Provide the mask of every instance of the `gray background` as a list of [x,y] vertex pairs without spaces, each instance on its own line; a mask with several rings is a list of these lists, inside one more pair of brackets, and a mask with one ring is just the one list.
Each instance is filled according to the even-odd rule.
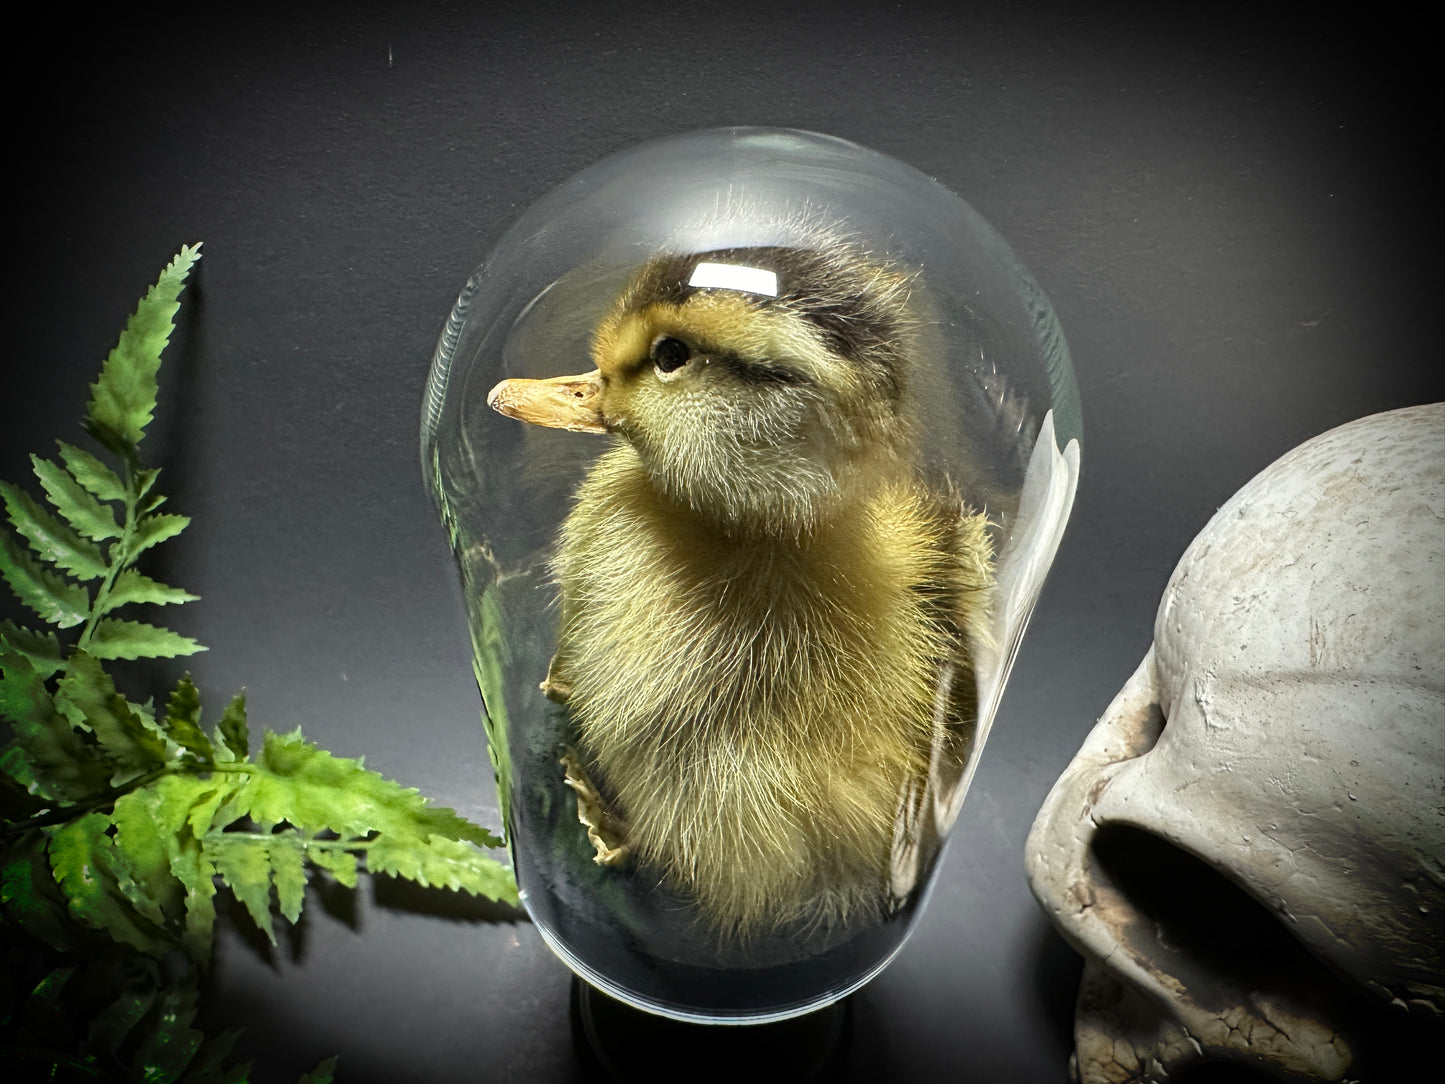
[[[295,728],[490,825],[497,819],[457,585],[416,461],[420,395],[434,341],[461,284],[520,209],[598,156],[643,139],[722,123],[796,126],[841,135],[903,159],[965,196],[1009,240],[1052,298],[1071,345],[1084,405],[1083,475],[1077,506],[927,911],[898,960],[856,998],[851,1080],[1064,1081],[1077,962],[1033,904],[1021,871],[1025,833],[1045,792],[1148,645],[1157,597],[1182,549],[1229,494],[1290,446],[1358,415],[1444,397],[1434,339],[1436,215],[1415,123],[1435,124],[1412,28],[1343,22],[1274,23],[1217,8],[1186,18],[1091,6],[694,3],[683,5],[352,5],[230,15],[183,6],[109,25],[50,16],[10,38],[11,210],[0,477],[29,477],[24,453],[76,437],[87,386],[137,297],[183,241],[206,244],[164,374],[162,416],[151,440],[173,508],[196,517],[190,531],[158,553],[158,574],[204,597],[162,617],[212,648],[189,665],[214,708],[244,685],[254,727]],[[339,1051],[344,1081],[579,1081],[566,1022],[569,976],[523,918],[368,882],[311,910],[297,936],[263,958],[241,922],[223,932],[210,1018],[246,1027],[261,1079],[280,1079]]]

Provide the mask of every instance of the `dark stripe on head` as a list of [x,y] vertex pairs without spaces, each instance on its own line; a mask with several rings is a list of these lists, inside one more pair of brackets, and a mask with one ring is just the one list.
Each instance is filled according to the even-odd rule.
[[741,380],[750,384],[762,386],[800,386],[812,383],[809,377],[795,370],[782,366],[746,360],[733,353],[710,354],[714,361],[723,366]]
[[[636,312],[655,302],[680,306],[701,289],[715,289],[687,285],[698,263],[711,262],[761,268],[778,274],[778,297],[769,297],[740,290],[734,292],[756,308],[785,307],[815,325],[831,352],[868,370],[881,394],[898,399],[903,381],[907,275],[843,240],[818,249],[769,246],[721,249],[697,254],[660,256],[646,264],[629,291],[625,305]],[[748,368],[765,370],[769,367],[752,365]],[[788,383],[788,378],[771,377]]]

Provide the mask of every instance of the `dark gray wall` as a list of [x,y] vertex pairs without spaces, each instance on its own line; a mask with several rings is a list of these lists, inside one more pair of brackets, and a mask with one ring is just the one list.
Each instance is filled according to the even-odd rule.
[[[1437,109],[1423,88],[1416,28],[1376,26],[1373,11],[1272,24],[1217,8],[1185,18],[1090,6],[695,3],[312,6],[283,14],[173,6],[126,24],[56,14],[9,38],[11,209],[0,477],[25,476],[24,453],[75,436],[87,385],[137,296],[182,242],[206,242],[166,372],[156,439],[172,504],[196,523],[163,559],[164,575],[205,597],[170,618],[212,648],[190,666],[214,703],[245,685],[255,726],[294,727],[489,824],[498,821],[447,547],[423,491],[416,451],[419,398],[434,340],[461,284],[506,224],[538,195],[603,154],[647,137],[722,124],[790,125],[841,135],[906,160],[966,197],[1007,237],[1053,299],[1073,350],[1084,406],[1083,477],[1076,510],[925,918],[897,962],[857,998],[851,1080],[1064,1081],[1076,963],[1031,902],[1021,870],[1024,836],[1044,793],[1149,643],[1155,602],[1180,552],[1221,502],[1286,448],[1352,417],[1444,396],[1433,329],[1437,215],[1418,149]],[[222,936],[213,1019],[245,1024],[267,1080],[340,1052],[345,1081],[577,1080],[566,1022],[568,977],[525,921],[482,922],[464,905],[439,918],[433,901],[367,884],[339,913],[310,915],[298,944],[261,959],[233,929]]]

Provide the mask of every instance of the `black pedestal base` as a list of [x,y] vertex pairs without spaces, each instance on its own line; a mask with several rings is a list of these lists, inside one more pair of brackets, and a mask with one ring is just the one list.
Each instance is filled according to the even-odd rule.
[[816,1084],[837,1078],[846,1059],[851,1027],[851,1003],[848,999],[806,1015],[774,1023],[750,1025],[714,1025],[687,1023],[646,1013],[613,999],[574,976],[571,994],[571,1019],[575,1047],[590,1079],[605,1084],[656,1084],[688,1080],[689,1084],[724,1080],[738,1084]]

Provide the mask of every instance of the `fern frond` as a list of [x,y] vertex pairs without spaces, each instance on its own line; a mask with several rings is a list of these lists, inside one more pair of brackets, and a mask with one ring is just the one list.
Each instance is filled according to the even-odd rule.
[[19,546],[7,530],[0,530],[0,574],[17,598],[43,620],[60,628],[70,628],[86,621],[91,599],[87,591],[79,585],[44,569]]
[[348,851],[335,849],[311,848],[308,852],[308,857],[312,864],[325,871],[340,884],[348,888],[355,888],[359,884],[357,855]]
[[206,853],[214,864],[223,881],[244,906],[256,925],[274,946],[276,939],[271,910],[271,836],[247,832],[213,833],[206,841]]
[[142,622],[105,618],[97,622],[86,648],[93,657],[108,660],[132,660],[142,658],[168,658],[191,655],[208,649],[192,638],[183,636],[168,629]]
[[192,984],[176,988],[168,987],[162,991],[151,1017],[155,1024],[139,1045],[133,1062],[134,1072],[130,1078],[158,1084],[177,1084],[202,1047],[206,1036],[192,1026],[197,1010],[198,991]]
[[34,471],[52,505],[78,533],[98,543],[121,535],[121,526],[117,523],[114,511],[100,502],[65,468],[51,461],[32,454],[31,459]]
[[155,605],[164,605],[196,601],[199,597],[183,590],[154,580],[130,567],[119,573],[103,603],[96,608],[98,613],[107,613],[123,605],[134,603],[143,603]]
[[8,619],[0,620],[0,652],[8,648],[25,657],[40,677],[48,677],[63,666],[62,646],[53,632],[39,632],[17,625]]
[[214,898],[216,869],[196,836],[187,825],[194,805],[214,796],[215,787],[208,781],[181,775],[166,775],[147,789],[151,811],[160,827],[158,833],[171,873],[184,888],[183,944],[191,958],[203,967],[210,960],[216,917]]
[[298,1078],[295,1084],[333,1084],[335,1070],[339,1059],[334,1055],[320,1063],[317,1067]]
[[74,931],[67,921],[68,909],[56,883],[44,852],[36,847],[12,847],[0,855],[0,910],[7,922],[25,931],[57,951],[70,952],[76,947]]
[[117,1053],[127,1038],[146,1016],[155,1002],[159,991],[155,986],[147,983],[134,988],[125,989],[120,996],[98,1015],[92,1024],[88,1036],[90,1045],[111,1054]]
[[165,737],[142,716],[132,710],[94,657],[78,650],[71,657],[67,672],[59,683],[55,696],[56,706],[70,720],[93,733],[107,756],[118,768],[116,783],[124,781],[121,776],[132,777],[165,766],[169,756]]
[[234,697],[225,710],[216,731],[215,745],[222,745],[232,756],[235,760],[245,760],[249,755],[249,736],[245,694],[241,693]]
[[90,493],[101,500],[110,501],[126,500],[127,492],[124,482],[108,467],[92,454],[63,441],[57,441],[62,461],[71,475]]
[[54,876],[66,898],[70,914],[84,925],[104,931],[116,941],[130,945],[148,955],[161,956],[171,946],[164,931],[143,920],[121,886],[122,879],[132,880],[124,854],[115,848],[108,833],[111,823],[106,815],[93,812],[50,830],[49,852]]
[[12,721],[16,747],[22,755],[18,761],[12,756],[6,756],[7,773],[27,788],[29,792],[49,801],[76,801],[104,791],[117,766],[92,745],[83,740],[63,714],[57,710],[43,677],[30,663],[27,657],[0,643],[0,713]]
[[256,772],[236,796],[247,814],[262,824],[288,822],[308,832],[332,831],[342,838],[365,838],[368,869],[404,877],[425,885],[458,889],[516,904],[516,888],[509,870],[482,849],[502,845],[499,838],[446,809],[434,807],[415,789],[407,788],[361,766],[358,761],[334,756],[303,740],[298,732],[286,735],[266,734],[261,753],[255,760]]
[[214,759],[213,746],[200,728],[201,706],[199,692],[187,673],[180,681],[169,697],[165,715],[161,725],[170,739],[207,764]]
[[91,389],[91,396],[84,422],[86,428],[101,444],[124,459],[132,459],[155,410],[157,394],[157,374],[162,352],[172,332],[180,295],[191,268],[199,257],[199,245],[183,246],[137,306]]
[[[235,1035],[208,1042],[193,1027],[195,987],[159,992],[160,958],[179,946],[203,969],[212,953],[218,884],[227,886],[273,943],[275,913],[293,924],[300,918],[311,868],[355,888],[362,855],[369,870],[517,902],[511,871],[484,852],[503,843],[497,836],[351,760],[331,755],[293,734],[266,733],[253,755],[244,694],[232,699],[209,737],[202,727],[201,696],[188,674],[177,683],[160,713],[119,693],[102,663],[112,660],[173,657],[206,650],[193,639],[156,625],[108,616],[128,604],[184,604],[197,596],[144,575],[134,565],[145,552],[185,530],[189,517],[157,512],[167,498],[156,489],[159,471],[142,466],[137,449],[155,412],[159,363],[198,245],[184,248],[141,300],[92,387],[83,425],[119,463],[59,441],[59,461],[31,456],[47,505],[10,483],[0,483],[0,496],[14,533],[0,526],[0,577],[44,622],[61,629],[83,626],[69,639],[0,620],[0,714],[12,723],[14,738],[0,753],[0,919],[63,952],[101,947],[107,959],[128,961],[118,995],[98,1000],[90,983],[68,983],[69,971],[55,971],[29,998],[36,1007],[78,1002],[82,986],[94,1021],[81,1056],[57,1055],[66,1066],[95,1067],[97,1051],[126,1079],[183,1084],[237,1084],[249,1068],[222,1066]],[[321,1064],[297,1084],[328,1084],[335,1059]],[[104,938],[137,951],[117,954],[104,945]]]
[[426,886],[462,891],[516,905],[519,901],[512,875],[507,866],[484,854],[468,843],[442,836],[408,837],[405,833],[394,831],[379,836],[366,850],[367,871],[401,877]]
[[151,901],[170,919],[183,913],[184,888],[172,871],[165,837],[183,825],[185,818],[181,816],[174,827],[161,816],[156,796],[151,788],[142,788],[120,796],[114,803],[111,816],[115,829],[115,842],[128,856],[135,882]]
[[189,525],[190,519],[183,515],[173,514],[153,514],[141,518],[138,522],[125,556],[125,563],[130,564],[144,551],[157,544],[178,535]]
[[293,924],[298,921],[303,906],[307,879],[305,865],[308,849],[305,842],[295,830],[272,835],[269,854],[278,908],[287,921]]
[[50,564],[71,574],[81,581],[97,579],[106,572],[106,563],[99,550],[94,544],[81,538],[73,529],[53,517],[26,493],[9,483],[0,481],[0,490],[7,512],[7,517],[18,533],[28,541],[32,549]]

